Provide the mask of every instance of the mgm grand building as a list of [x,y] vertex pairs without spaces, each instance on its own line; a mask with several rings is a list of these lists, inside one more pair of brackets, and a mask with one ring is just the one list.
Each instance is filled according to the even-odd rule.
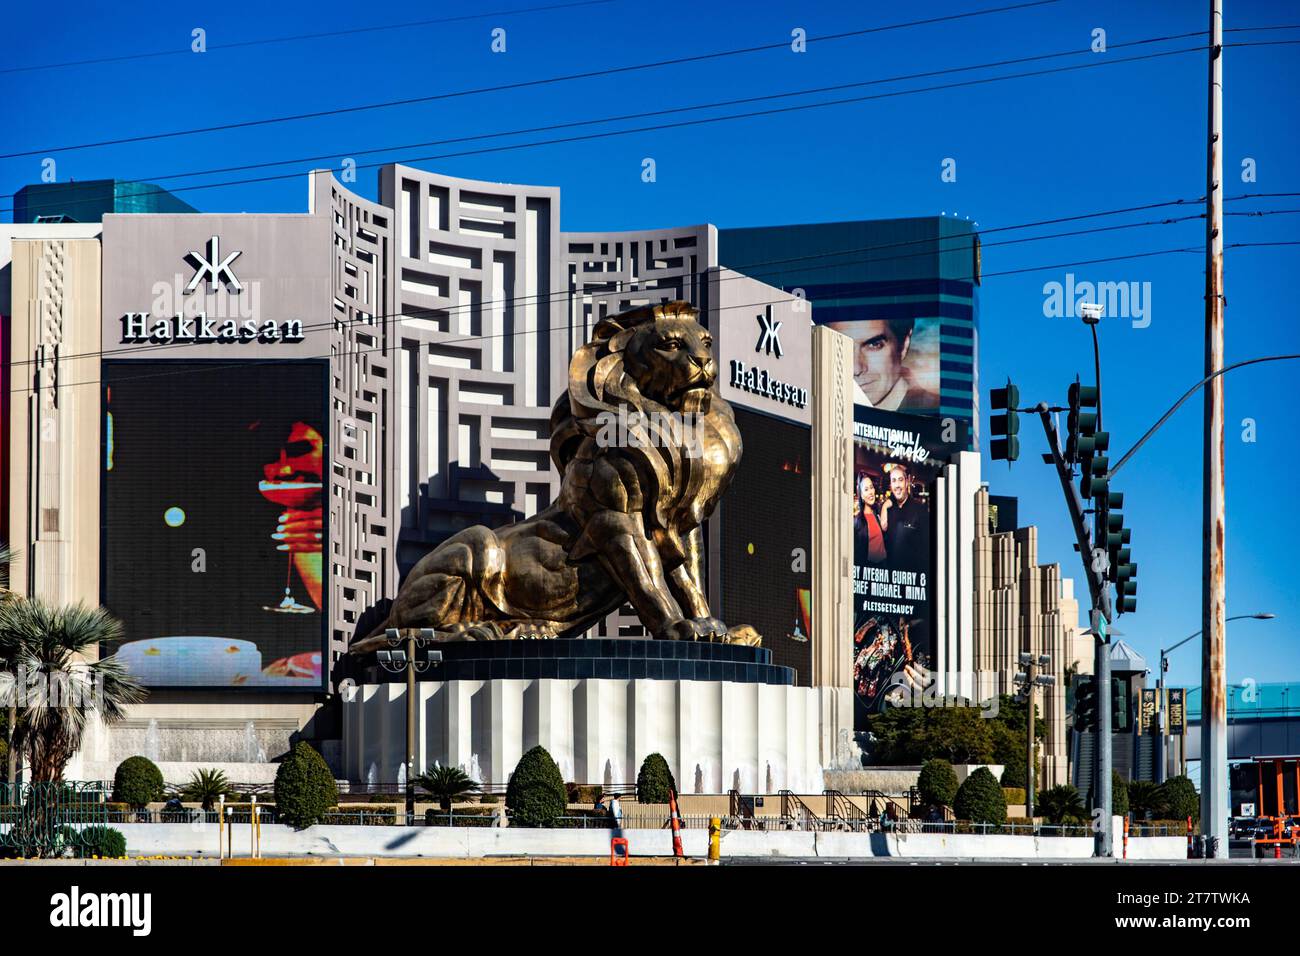
[[[816,298],[786,275],[777,286],[755,278],[797,260],[740,229],[728,263],[726,237],[712,224],[628,232],[562,231],[559,189],[469,181],[393,164],[380,170],[377,202],[354,194],[327,171],[311,173],[305,214],[104,213],[101,219],[0,226],[0,310],[4,312],[6,538],[17,553],[10,575],[14,590],[60,603],[102,605],[122,622],[122,635],[99,653],[116,655],[149,693],[121,722],[93,723],[67,776],[110,779],[118,761],[141,753],[158,763],[169,781],[185,781],[196,767],[221,766],[232,780],[254,783],[272,779],[275,759],[303,738],[321,749],[339,777],[356,783],[390,783],[404,779],[406,681],[349,649],[383,632],[394,599],[415,563],[450,537],[479,524],[494,530],[558,504],[560,476],[552,459],[552,409],[569,391],[571,362],[603,322],[634,308],[689,303],[708,333],[716,369],[714,392],[733,408],[743,451],[728,488],[703,525],[696,555],[703,598],[726,625],[750,625],[762,647],[654,639],[629,603],[573,634],[537,641],[442,643],[443,658],[418,674],[415,774],[437,762],[465,767],[478,781],[503,784],[523,751],[545,745],[567,778],[580,784],[633,781],[641,761],[652,751],[667,757],[685,792],[821,792],[822,771],[854,760],[855,710],[880,697],[893,673],[923,665],[940,693],[972,694],[975,579],[972,558],[980,463],[972,451],[973,286],[895,278],[874,283],[856,306],[852,284],[828,271]],[[889,497],[912,522],[912,541],[882,535],[880,556],[854,548],[862,497]],[[913,357],[906,376],[880,384],[874,352]],[[942,401],[967,420],[907,406],[906,394]],[[956,341],[960,376],[955,392],[940,353]],[[933,328],[904,316],[919,301],[933,300]],[[859,565],[882,563],[886,543],[904,569],[866,573]],[[854,339],[855,321],[880,327],[880,335]],[[836,322],[819,324],[814,314],[825,297]]]

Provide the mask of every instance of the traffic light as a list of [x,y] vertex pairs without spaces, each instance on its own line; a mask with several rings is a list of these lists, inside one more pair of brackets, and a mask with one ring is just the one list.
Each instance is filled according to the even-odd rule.
[[1111,696],[1111,732],[1124,732],[1129,728],[1130,720],[1130,695],[1128,682],[1122,679],[1112,677],[1110,690]]
[[1069,410],[1067,423],[1066,460],[1080,466],[1081,475],[1080,486],[1081,495],[1085,500],[1093,499],[1096,510],[1104,510],[1107,504],[1109,459],[1103,454],[1109,447],[1109,433],[1097,430],[1098,414],[1083,409],[1099,407],[1099,390],[1094,386],[1086,386],[1076,381],[1068,388]]
[[1071,463],[1077,462],[1083,449],[1081,439],[1092,436],[1096,430],[1097,417],[1095,413],[1083,411],[1084,408],[1096,408],[1098,403],[1098,389],[1093,386],[1084,386],[1077,381],[1069,387],[1069,412],[1067,420],[1067,433],[1065,459]]
[[[1137,576],[1138,565],[1127,561],[1115,567],[1115,580],[1117,595],[1117,610],[1121,613],[1130,613],[1136,610]],[[1127,553],[1129,549],[1121,549]]]
[[1020,399],[1018,388],[1009,379],[1005,388],[994,389],[990,390],[990,405],[993,409],[1002,410],[1002,414],[991,416],[990,423],[991,438],[990,443],[990,455],[993,460],[1004,460],[1010,463],[1016,461],[1019,456],[1019,418],[1017,410]]
[[1116,609],[1120,614],[1136,611],[1137,565],[1132,563],[1129,545],[1131,538],[1131,530],[1124,526],[1124,518],[1121,511],[1125,499],[1121,492],[1114,492],[1109,495],[1108,506],[1104,513],[1104,525],[1101,529],[1110,559],[1108,579],[1116,585]]
[[1097,721],[1096,679],[1092,676],[1084,676],[1079,678],[1075,688],[1074,726],[1077,731],[1085,733],[1095,730]]

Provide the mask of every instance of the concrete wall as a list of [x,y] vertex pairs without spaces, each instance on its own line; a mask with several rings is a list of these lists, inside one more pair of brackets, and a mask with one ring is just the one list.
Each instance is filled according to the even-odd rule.
[[[522,754],[539,743],[551,753],[567,781],[620,785],[633,782],[644,758],[654,751],[666,757],[683,793],[718,793],[734,788],[747,792],[821,791],[822,770],[818,758],[820,688],[703,681],[570,679],[419,682],[418,687],[416,765],[417,773],[436,763],[461,767],[476,780],[505,783]],[[344,773],[352,781],[395,782],[404,759],[405,684],[387,683],[347,688],[343,695]]]
[[10,351],[14,381],[7,382],[10,429],[7,465],[9,469],[8,542],[16,553],[10,569],[10,585],[15,592],[57,603],[81,602],[93,607],[99,603],[99,493],[100,405],[99,373],[101,268],[100,243],[93,238],[62,238],[66,231],[54,231],[51,238],[15,236],[12,246],[12,309]]
[[[315,826],[299,832],[279,825],[261,827],[261,856],[424,857],[477,858],[530,855],[603,857],[609,854],[611,831],[595,830],[452,827]],[[1092,855],[1093,841],[1087,838],[1003,836],[734,831],[722,833],[722,858],[785,857],[857,858],[880,857],[935,858],[1083,859]],[[160,824],[124,824],[117,827],[125,834],[130,855],[216,856],[218,835],[216,825]],[[1179,837],[1130,839],[1129,860],[1173,860],[1186,858],[1186,839]],[[624,830],[632,856],[664,856],[672,854],[671,830]],[[697,858],[707,855],[707,829],[688,829],[681,832],[685,855]],[[237,856],[249,856],[251,834],[248,825],[234,826],[233,844]]]
[[851,521],[822,521],[821,516],[835,513],[842,502],[851,500],[853,477],[853,344],[851,338],[822,325],[812,330],[813,385],[811,395],[813,416],[811,470],[813,520],[812,525],[812,684],[820,689],[820,761],[825,768],[857,766],[860,754],[854,740],[854,695],[852,687],[853,636],[852,584],[854,540]]

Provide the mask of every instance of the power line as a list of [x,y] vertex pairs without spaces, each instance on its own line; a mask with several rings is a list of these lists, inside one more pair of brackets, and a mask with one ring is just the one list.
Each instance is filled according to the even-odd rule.
[[[1203,246],[1181,247],[1009,270],[982,274],[982,279],[1069,267],[1190,252],[1203,252]],[[283,364],[340,359],[357,355],[396,350],[391,344],[310,356],[298,356],[281,359],[257,359],[261,364]],[[442,346],[529,334],[540,335],[572,332],[573,326],[560,325],[547,330],[514,330],[507,332],[440,340],[434,344]],[[246,366],[249,359],[218,365],[206,365],[202,368],[153,373],[130,377],[136,379]],[[1228,244],[1225,248],[1250,248],[1300,245],[1300,240],[1290,241],[1236,243]],[[720,307],[716,310],[747,309],[768,305],[782,304],[789,299],[782,299]],[[100,378],[80,382],[60,384],[59,389],[104,384]],[[10,394],[31,393],[33,388],[10,389]],[[208,363],[215,360],[187,359],[180,361]],[[628,290],[632,292],[657,290]]]
[[[726,267],[737,273],[733,279],[760,279],[766,276],[779,275],[783,270],[754,271],[756,267],[805,261],[921,244],[938,244],[948,240],[966,243],[945,249],[937,248],[909,254],[842,261],[805,267],[808,272],[870,262],[880,263],[933,255],[937,253],[974,251],[973,235],[952,235],[902,241],[787,258],[759,261]],[[434,313],[447,319],[477,312],[494,305],[548,304],[552,301],[602,294],[565,289],[554,292],[506,298],[440,308],[413,307],[410,311],[375,315],[365,313],[350,319],[334,319],[302,325],[303,330],[321,330],[341,325],[345,328],[360,324],[370,328],[406,319],[425,317],[425,313]],[[1157,225],[1168,225],[1204,218],[1203,212],[1180,217],[1121,224],[980,244],[981,249]],[[113,350],[97,350],[60,356],[65,361],[94,358],[110,358],[123,354],[187,347],[193,344],[188,342],[142,343]],[[1137,209],[1184,204],[1185,200],[1166,202],[988,229],[982,235],[1127,212]],[[1262,216],[1300,213],[1300,209],[1243,212],[1232,215]],[[10,362],[11,367],[35,364],[35,359]],[[622,294],[658,291],[654,289],[625,289]],[[442,341],[438,344],[454,344],[464,340]],[[724,276],[715,281],[732,281]]]
[[[138,176],[123,183],[127,185],[149,185],[166,180],[244,171],[307,162],[329,160],[341,155],[352,157],[416,148],[476,141],[659,116],[677,113],[716,108],[900,82],[985,69],[990,69],[1070,56],[1092,55],[1089,49],[1067,50],[989,62],[839,84],[605,117],[444,139],[354,150],[336,150],[326,154],[185,172]],[[1153,37],[1111,45],[1108,49],[1119,49],[1185,38],[1194,33]],[[0,194],[0,198],[12,199],[15,194]],[[130,198],[138,197],[141,193],[130,193]]]
[[[755,279],[781,273],[780,269],[763,271],[757,267],[796,263],[919,245],[935,245],[934,249],[902,255],[850,259],[817,266],[804,266],[807,272],[869,262],[889,262],[947,252],[974,251],[974,234],[930,237],[876,244],[808,255],[756,261],[727,267],[738,273],[735,277]],[[411,311],[374,315],[363,313],[361,317],[343,320],[337,318],[303,325],[304,331],[331,328],[341,323],[346,327],[361,324],[372,328],[378,319],[384,324],[403,319],[421,317],[424,312],[435,312],[448,318],[478,312],[490,306],[538,304],[596,293],[562,289],[557,291],[526,296],[513,296],[442,308],[412,307]],[[981,242],[981,248],[1045,240],[1152,225],[1169,224],[1203,217],[1202,213],[1171,219],[1122,224],[990,243]],[[1123,214],[1134,210],[1180,204],[1186,200],[1150,204],[1007,226],[986,230],[984,235],[1106,215]],[[175,343],[145,343],[112,350],[96,350],[59,356],[64,361],[89,358],[110,358],[116,355],[189,346],[188,342]],[[35,359],[10,362],[11,366],[36,364]],[[938,248],[946,240],[964,243],[948,248]],[[630,292],[655,290],[623,290]]]
[[[115,139],[30,150],[0,155],[4,159],[124,144],[326,117],[438,101],[475,95],[541,86],[749,54],[791,48],[787,38],[779,42],[576,73],[369,104],[201,127],[140,135]],[[1061,0],[1030,0],[1022,3],[807,38],[806,43],[825,42],[861,37],[878,33],[1054,4]]]
[[[526,143],[505,145],[356,165],[356,170],[377,168],[396,163],[411,163],[503,152],[536,147],[588,141],[669,129],[677,129],[858,103],[909,95],[982,85],[997,82],[1121,64],[1202,51],[1200,46],[1123,58],[1100,60],[1096,62],[1009,74],[905,90],[752,111],[728,115],[598,132]],[[295,172],[178,187],[168,190],[160,189],[137,191],[130,194],[134,199],[143,196],[211,189],[284,180],[296,178],[302,172]],[[66,201],[65,207],[95,201],[90,199]],[[3,208],[0,212],[13,212],[11,206]]]
[[[307,33],[207,45],[206,52],[363,34],[459,22],[496,17],[607,4],[616,0],[575,0],[575,2],[558,3],[541,6],[404,22],[400,23],[312,33]],[[148,59],[179,55],[195,55],[190,47],[84,59],[0,69],[0,74],[31,72],[76,66]]]
[[[861,263],[894,261],[945,252],[973,251],[975,238],[981,238],[980,249],[1156,225],[1164,225],[1203,218],[1203,212],[1186,216],[1092,228],[990,243],[981,241],[983,236],[1153,209],[1197,203],[1204,200],[1178,199],[987,228],[978,234],[928,237],[732,265],[724,267],[737,272],[736,279],[779,275],[783,270],[754,271],[759,266],[777,266],[909,246],[933,244],[936,248],[917,253],[834,262],[806,267],[807,271],[817,271]],[[488,306],[539,303],[574,296],[593,296],[601,293],[562,290],[526,296],[508,296],[501,299],[437,308],[414,307],[413,311],[374,315],[360,312],[360,317],[343,320],[335,318],[322,322],[303,325],[304,329],[323,329],[342,324],[345,328],[360,323],[372,328],[375,320],[382,320],[382,324],[432,313],[449,318],[481,310]],[[65,361],[188,346],[190,342],[174,343],[147,343],[120,349],[91,351],[60,356]],[[1299,196],[1300,192],[1244,194],[1225,198],[1225,203],[1263,197]],[[1300,209],[1250,211],[1228,214],[1255,217],[1300,213]],[[948,240],[965,244],[946,249],[937,247]],[[35,364],[34,359],[11,362],[11,366]],[[653,289],[620,290],[626,293],[657,291]],[[730,281],[723,276],[716,281]]]

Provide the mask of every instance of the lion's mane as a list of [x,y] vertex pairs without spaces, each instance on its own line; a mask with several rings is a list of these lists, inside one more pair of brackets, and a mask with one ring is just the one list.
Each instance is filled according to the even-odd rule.
[[[651,530],[673,531],[671,513],[676,505],[694,509],[696,523],[704,517],[697,510],[704,504],[702,454],[708,451],[690,445],[717,434],[718,430],[698,426],[692,434],[664,427],[671,416],[693,415],[702,420],[734,417],[728,402],[710,391],[701,400],[691,395],[683,408],[670,408],[643,394],[626,365],[626,352],[642,340],[641,334],[663,318],[697,317],[697,310],[687,302],[675,301],[625,312],[598,322],[590,341],[576,352],[570,364],[569,389],[556,401],[551,414],[550,454],[562,477],[587,438],[594,438],[606,420],[617,420],[622,409],[629,434],[637,439],[619,450],[631,457],[642,482]],[[733,463],[739,460],[740,448],[727,449]]]

